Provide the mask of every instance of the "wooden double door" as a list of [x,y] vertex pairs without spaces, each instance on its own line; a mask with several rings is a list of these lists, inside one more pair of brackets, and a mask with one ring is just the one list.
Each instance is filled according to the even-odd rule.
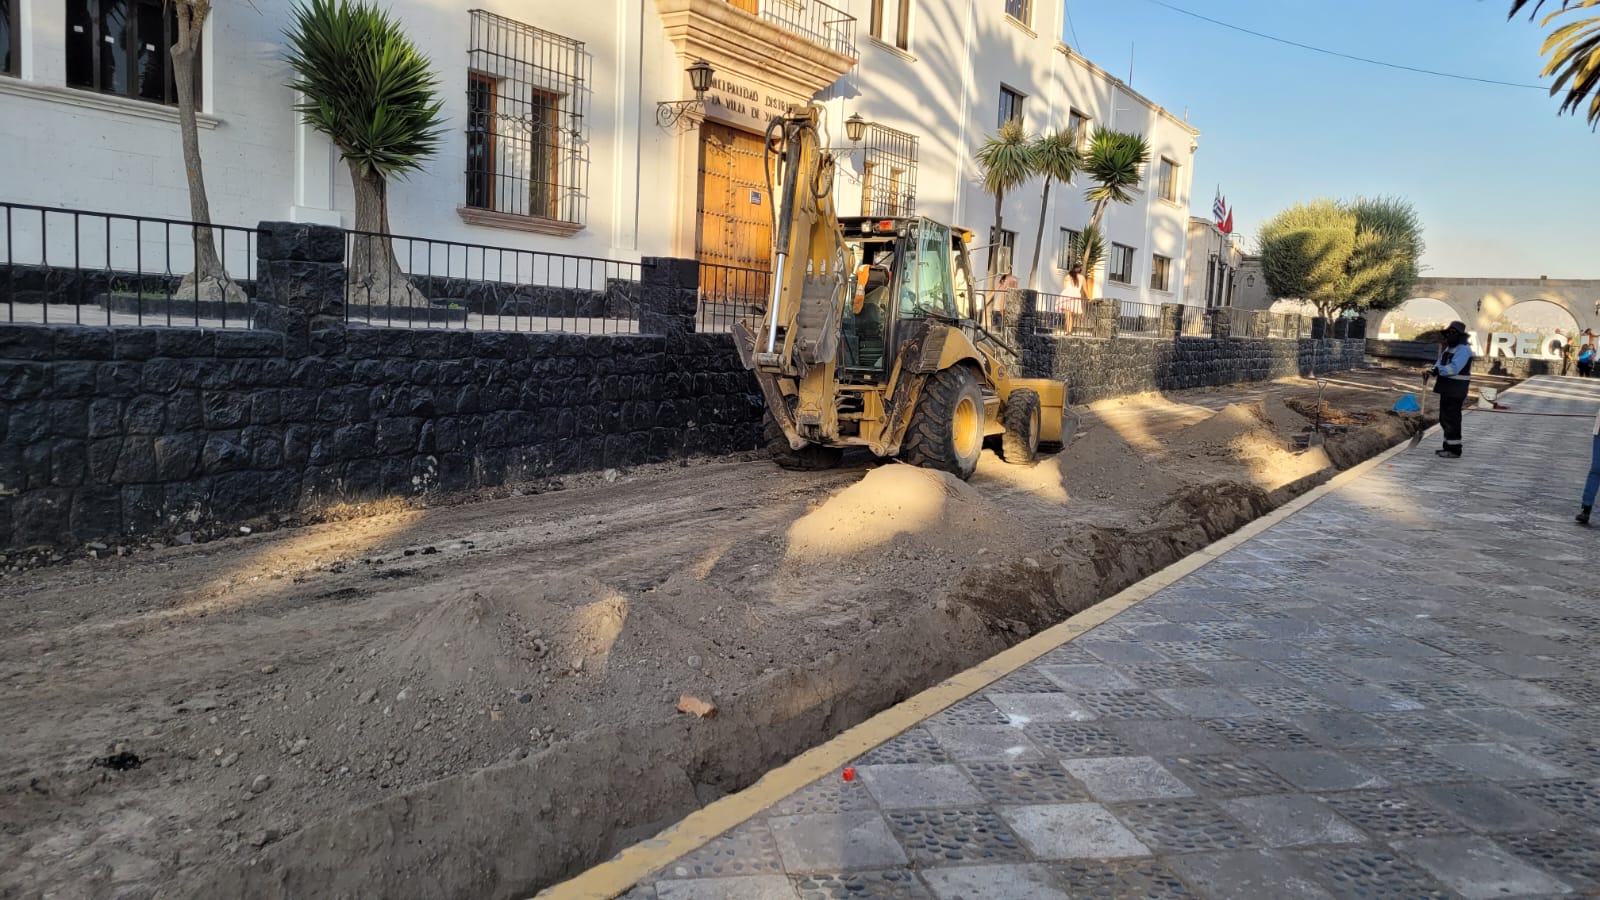
[[697,258],[702,264],[701,285],[708,299],[738,302],[761,296],[771,267],[772,213],[765,172],[764,136],[706,120],[700,127],[698,218],[696,245]]

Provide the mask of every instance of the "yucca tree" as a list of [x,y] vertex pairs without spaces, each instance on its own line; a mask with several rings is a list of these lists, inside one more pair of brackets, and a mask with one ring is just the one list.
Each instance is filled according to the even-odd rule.
[[426,305],[426,298],[416,291],[396,262],[389,233],[388,198],[389,179],[417,170],[437,149],[443,133],[438,83],[427,60],[388,13],[365,0],[310,0],[294,9],[292,26],[286,33],[289,64],[297,77],[288,85],[305,97],[295,108],[307,125],[329,136],[349,168],[355,195],[355,231],[368,233],[353,241],[347,265],[353,300],[396,306]]
[[1081,158],[1078,148],[1078,135],[1076,131],[1064,132],[1057,130],[1034,139],[1030,148],[1031,166],[1034,173],[1044,178],[1040,212],[1032,263],[1027,284],[1030,288],[1035,288],[1045,223],[1048,213],[1051,187],[1054,181],[1070,182],[1081,165]]
[[1034,174],[1032,147],[1020,119],[1014,118],[1004,123],[995,134],[986,137],[976,156],[983,174],[983,187],[995,200],[994,226],[992,244],[988,257],[987,274],[991,280],[999,275],[996,265],[1003,222],[1003,201],[1006,193],[1026,183]]
[[[1548,28],[1564,15],[1571,15],[1570,20],[1559,26],[1546,37],[1540,52],[1549,58],[1542,76],[1556,76],[1550,90],[1552,96],[1567,91],[1557,114],[1576,114],[1587,105],[1586,118],[1592,128],[1600,125],[1600,46],[1600,15],[1579,16],[1579,11],[1600,9],[1600,0],[1561,0],[1560,5],[1544,17],[1540,26]],[[1531,18],[1537,16],[1549,0],[1512,0],[1508,19],[1527,9]]]
[[1067,251],[1070,263],[1069,276],[1076,274],[1081,280],[1081,297],[1086,298],[1092,297],[1094,275],[1104,258],[1106,247],[1104,236],[1096,226],[1088,226],[1072,236]]
[[[173,10],[177,27],[173,45],[169,48],[177,105],[181,148],[190,203],[190,221],[203,225],[212,224],[198,133],[196,94],[196,67],[202,30],[212,8],[211,0],[167,0],[167,6]],[[177,296],[241,304],[247,300],[245,293],[229,276],[217,252],[214,234],[209,228],[195,228],[193,238],[195,253],[195,269],[183,278]]]
[[[1089,150],[1083,161],[1082,170],[1092,182],[1084,194],[1092,206],[1089,225],[1097,231],[1101,231],[1103,218],[1110,203],[1127,204],[1134,200],[1134,191],[1141,182],[1145,165],[1149,162],[1150,152],[1146,139],[1142,135],[1113,131],[1102,127],[1094,129]],[[1084,272],[1092,273],[1085,259]]]

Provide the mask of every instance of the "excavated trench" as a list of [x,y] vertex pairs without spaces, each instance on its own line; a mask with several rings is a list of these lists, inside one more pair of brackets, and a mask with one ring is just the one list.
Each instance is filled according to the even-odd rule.
[[[828,651],[805,663],[766,671],[709,719],[675,718],[586,731],[527,757],[418,786],[309,825],[242,862],[188,871],[177,892],[192,897],[528,896],[607,858],[628,845],[651,835],[719,796],[742,789],[778,764],[1037,631],[1061,621],[1203,547],[1408,436],[1418,423],[1391,417],[1349,431],[1323,448],[1331,465],[1269,491],[1231,480],[1180,488],[1140,526],[1060,528],[1052,540],[996,556],[1004,562],[968,568],[938,597],[909,603],[903,614],[868,623],[850,652]],[[945,561],[924,557],[913,564],[940,567]]]

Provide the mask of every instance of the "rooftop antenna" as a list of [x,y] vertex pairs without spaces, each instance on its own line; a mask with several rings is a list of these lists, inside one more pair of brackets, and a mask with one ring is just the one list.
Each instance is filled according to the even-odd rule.
[[1134,54],[1134,50],[1136,46],[1136,42],[1130,42],[1130,58],[1128,84],[1130,88],[1133,86]]

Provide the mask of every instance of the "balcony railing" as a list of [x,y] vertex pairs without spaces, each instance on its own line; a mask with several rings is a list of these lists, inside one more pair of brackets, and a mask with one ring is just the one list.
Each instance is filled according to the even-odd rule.
[[820,0],[729,0],[730,4],[774,24],[783,29],[843,55],[854,58],[858,55],[855,43],[855,19],[843,11]]

